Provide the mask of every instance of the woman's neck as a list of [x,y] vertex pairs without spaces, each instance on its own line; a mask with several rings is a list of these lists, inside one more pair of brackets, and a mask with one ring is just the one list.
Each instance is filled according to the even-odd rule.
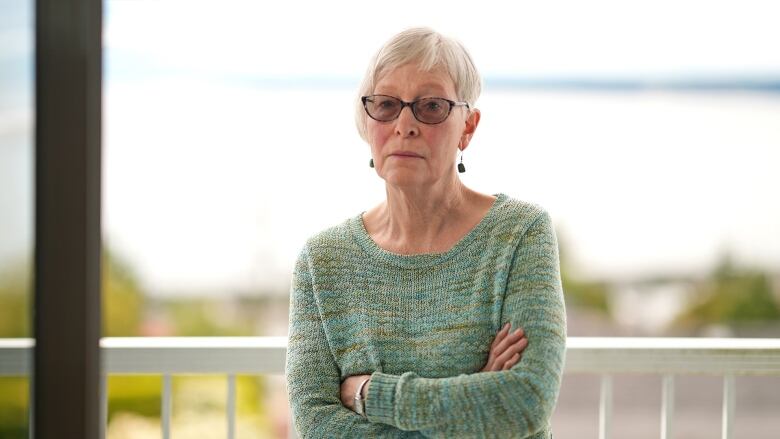
[[364,223],[369,234],[376,243],[386,250],[401,254],[438,253],[447,251],[473,227],[484,215],[483,209],[479,208],[483,196],[468,188],[458,181],[456,184],[435,188],[415,189],[399,188],[388,186],[386,190],[387,200],[364,215]]

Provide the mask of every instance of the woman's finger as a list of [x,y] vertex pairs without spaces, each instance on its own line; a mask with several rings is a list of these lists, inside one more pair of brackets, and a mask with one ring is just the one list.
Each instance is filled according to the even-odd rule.
[[493,348],[491,353],[497,356],[505,352],[508,347],[516,343],[522,339],[525,335],[523,329],[518,327],[518,329],[510,333],[505,337]]
[[510,323],[508,321],[499,331],[493,341],[491,345],[491,351],[505,338],[509,331],[510,327]]
[[487,364],[483,367],[482,371],[488,371],[493,370],[495,359],[500,353],[496,351],[496,347],[508,334],[511,326],[508,321],[498,332],[491,344]]
[[515,355],[519,355],[527,347],[528,341],[525,337],[519,341],[508,347],[505,351],[495,358],[494,364],[498,366],[497,370],[501,370],[505,363],[511,359]]
[[527,345],[527,341],[528,340],[524,339],[508,347],[504,352],[497,356],[494,360],[495,370],[500,370],[505,362],[509,360],[513,355],[517,354],[521,354],[523,350]]
[[526,345],[517,346],[516,344],[524,338],[524,332],[521,327],[510,333],[511,324],[508,321],[497,334],[492,343],[489,354],[487,364],[483,367],[482,371],[498,371],[502,370],[504,363],[515,353],[522,351]]
[[528,341],[524,338],[513,345],[509,346],[504,352],[496,356],[492,355],[486,365],[481,371],[499,371],[503,369],[506,362],[510,360],[515,354],[520,355],[520,359],[522,357],[521,352],[527,347]]
[[503,366],[503,370],[508,370],[519,362],[520,358],[520,354],[519,353],[515,353],[509,360],[505,362]]

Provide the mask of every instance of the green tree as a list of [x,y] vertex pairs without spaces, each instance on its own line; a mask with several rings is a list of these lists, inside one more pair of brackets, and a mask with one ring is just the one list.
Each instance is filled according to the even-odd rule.
[[696,329],[711,324],[737,325],[745,323],[766,322],[775,322],[780,320],[780,308],[773,295],[771,282],[767,274],[758,270],[738,267],[729,255],[724,255],[712,273],[709,280],[703,283],[698,292],[700,299],[688,308],[677,320],[675,326],[679,327]]

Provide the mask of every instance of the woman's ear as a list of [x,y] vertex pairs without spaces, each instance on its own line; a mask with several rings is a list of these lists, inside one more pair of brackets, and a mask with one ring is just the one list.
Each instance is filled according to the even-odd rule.
[[468,146],[471,139],[473,135],[476,130],[480,120],[481,114],[480,110],[476,109],[470,110],[469,114],[465,122],[465,126],[461,138],[461,150],[465,150]]

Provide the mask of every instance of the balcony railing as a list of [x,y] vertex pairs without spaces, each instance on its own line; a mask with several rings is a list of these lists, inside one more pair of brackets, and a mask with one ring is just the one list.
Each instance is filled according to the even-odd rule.
[[[572,337],[568,340],[565,373],[592,374],[601,376],[599,424],[599,439],[610,439],[612,411],[612,376],[618,374],[654,374],[662,376],[661,439],[671,439],[674,413],[674,394],[676,377],[698,374],[723,376],[722,439],[732,439],[735,407],[735,375],[780,375],[780,339],[690,338],[604,338]],[[170,439],[171,398],[171,376],[178,374],[219,374],[227,376],[227,439],[235,439],[236,374],[283,374],[287,339],[282,337],[176,337],[172,338],[104,338],[101,342],[105,374],[149,374],[162,375],[162,433],[164,439]],[[34,343],[32,339],[0,339],[0,376],[21,376],[29,374]],[[103,414],[107,413],[107,399],[103,391]]]

